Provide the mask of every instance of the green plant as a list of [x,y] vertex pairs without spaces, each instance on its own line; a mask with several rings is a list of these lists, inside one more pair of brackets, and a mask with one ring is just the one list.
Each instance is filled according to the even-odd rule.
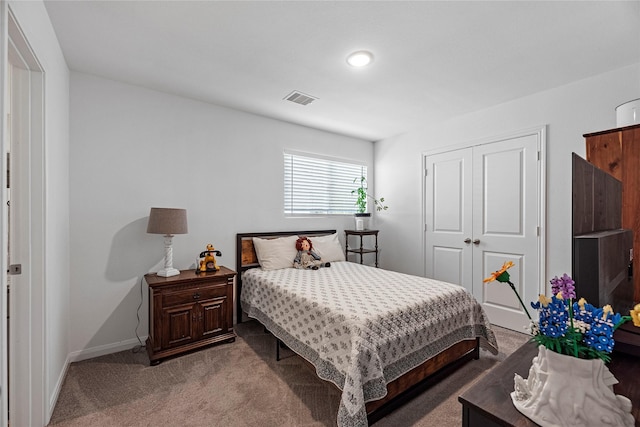
[[366,178],[363,175],[359,178],[355,178],[353,183],[359,183],[359,187],[351,191],[351,194],[356,194],[357,198],[355,204],[357,207],[357,213],[365,213],[367,205],[367,199],[370,198],[373,202],[375,206],[377,211],[386,210],[388,209],[388,206],[384,205],[385,198],[376,199],[372,196],[368,194],[368,190]]

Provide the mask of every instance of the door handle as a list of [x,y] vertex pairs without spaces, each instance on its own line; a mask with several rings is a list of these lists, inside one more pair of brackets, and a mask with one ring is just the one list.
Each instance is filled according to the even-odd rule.
[[475,245],[479,245],[480,241],[479,239],[475,239],[474,241],[473,239],[473,244]]
[[464,243],[468,244],[471,243],[471,239],[470,238],[466,238],[464,241]]

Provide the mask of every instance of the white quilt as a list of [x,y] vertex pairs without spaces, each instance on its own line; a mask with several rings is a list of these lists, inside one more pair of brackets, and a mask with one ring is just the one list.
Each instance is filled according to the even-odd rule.
[[387,384],[437,354],[462,340],[480,337],[481,345],[497,354],[497,342],[482,307],[463,287],[430,279],[375,268],[349,262],[333,262],[330,267],[317,270],[303,270],[291,268],[267,271],[257,268],[244,272],[241,300],[243,311],[259,321],[293,350],[313,364],[320,378],[333,382],[343,391],[337,421],[339,426],[367,426],[365,403],[385,397]]

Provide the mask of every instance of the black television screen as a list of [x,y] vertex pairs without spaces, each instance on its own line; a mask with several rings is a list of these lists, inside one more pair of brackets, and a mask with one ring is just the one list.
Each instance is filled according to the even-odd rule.
[[584,297],[590,304],[600,307],[609,304],[613,307],[614,311],[626,314],[633,304],[633,281],[631,275],[630,263],[632,256],[633,232],[627,229],[619,229],[590,233],[574,237],[574,258],[573,275],[577,297]]

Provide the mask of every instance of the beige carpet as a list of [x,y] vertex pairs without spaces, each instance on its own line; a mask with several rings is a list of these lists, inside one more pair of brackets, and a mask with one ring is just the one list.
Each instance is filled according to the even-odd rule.
[[[125,351],[75,363],[70,366],[49,426],[63,427],[82,426],[274,426],[335,426],[340,394],[334,387],[320,380],[303,363],[300,358],[286,349],[281,351],[282,361],[275,361],[275,339],[254,320],[240,324],[236,329],[238,337],[234,343],[222,344],[164,361],[160,365],[151,367],[145,352]],[[482,350],[480,359],[471,361],[451,375],[375,424],[380,427],[419,426],[461,426],[461,407],[457,396],[527,340],[527,335],[496,327],[495,332],[501,352],[496,356]]]

